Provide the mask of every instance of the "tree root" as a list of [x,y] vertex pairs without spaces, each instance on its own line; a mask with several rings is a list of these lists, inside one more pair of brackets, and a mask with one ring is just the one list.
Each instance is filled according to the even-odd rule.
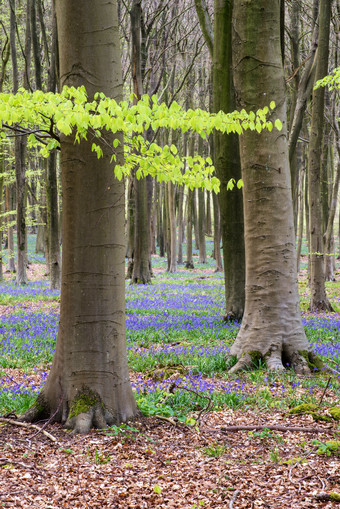
[[283,352],[277,346],[273,346],[265,353],[254,351],[244,352],[240,355],[238,352],[238,358],[237,362],[229,371],[230,374],[236,373],[243,370],[253,369],[257,361],[262,360],[264,361],[269,371],[282,371],[285,369],[286,365],[293,368],[297,374],[309,374],[314,369],[320,369],[322,366],[322,361],[312,352],[306,351],[300,352],[290,352],[292,353]]
[[72,429],[74,434],[78,433],[83,434],[87,434],[93,426],[98,429],[104,429],[113,424],[114,424],[115,420],[110,412],[104,411],[102,404],[96,404],[90,408],[85,412],[81,412],[68,418],[65,424],[65,428]]

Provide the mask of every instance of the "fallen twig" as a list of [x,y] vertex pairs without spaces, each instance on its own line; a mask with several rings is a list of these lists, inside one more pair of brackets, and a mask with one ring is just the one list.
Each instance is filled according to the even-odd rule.
[[224,426],[217,429],[224,432],[236,432],[244,430],[250,431],[268,429],[274,431],[289,432],[287,431],[296,432],[319,433],[333,433],[334,430],[330,428],[301,427],[277,425],[240,425],[236,426]]
[[2,458],[1,456],[0,461],[0,465],[1,467],[7,465],[18,465],[28,469],[33,468],[35,468],[31,466],[20,462],[12,460],[7,458]]
[[325,388],[320,399],[318,406],[320,406],[324,397],[329,386],[330,382],[332,378],[332,376],[330,376],[328,380]]
[[170,418],[164,416],[158,415],[153,416],[161,420],[163,420],[167,422],[168,422],[174,426],[178,426],[179,425],[178,422],[175,421]]
[[55,443],[58,443],[56,438],[52,435],[38,426],[33,424],[26,423],[2,417],[0,417],[0,422],[17,426],[23,427],[27,429],[35,429],[42,433],[52,441]]
[[239,493],[240,493],[239,490],[236,490],[233,495],[233,496],[230,501],[229,505],[229,509],[233,509],[233,505]]

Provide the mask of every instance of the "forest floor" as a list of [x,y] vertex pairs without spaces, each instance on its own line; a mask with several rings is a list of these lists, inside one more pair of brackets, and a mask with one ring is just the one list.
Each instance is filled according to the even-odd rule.
[[[340,439],[340,425],[336,422],[314,422],[312,415],[293,415],[275,408],[255,410],[249,408],[244,410],[228,409],[201,414],[200,426],[186,426],[173,419],[142,416],[129,424],[102,430],[92,430],[88,436],[74,435],[57,424],[36,423],[40,428],[0,422],[0,508],[24,508],[47,509],[72,508],[158,508],[178,508],[182,509],[213,508],[249,509],[256,508],[286,509],[335,507],[337,503],[329,500],[331,492],[340,492],[340,442],[332,448],[328,441]],[[58,302],[37,302],[25,305],[47,312],[58,307]],[[19,383],[26,374],[19,369],[1,369]],[[339,404],[338,393],[328,394],[334,405]],[[11,306],[1,306],[0,315],[11,313]],[[314,396],[321,402],[325,393],[321,388]],[[40,371],[36,370],[30,374],[39,381]],[[41,277],[41,268],[34,267],[37,279]],[[8,414],[6,418],[15,420],[16,416]],[[131,380],[137,375],[132,371]],[[275,392],[281,388],[275,384]]]

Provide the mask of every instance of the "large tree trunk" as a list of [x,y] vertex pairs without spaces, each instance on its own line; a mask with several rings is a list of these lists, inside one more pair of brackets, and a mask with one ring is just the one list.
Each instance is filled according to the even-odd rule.
[[[216,169],[216,173],[221,182],[221,186],[219,196],[224,267],[225,283],[226,307],[225,320],[242,319],[245,300],[245,261],[244,238],[243,203],[241,191],[235,186],[232,191],[227,191],[227,183],[232,178],[239,180],[241,175],[238,134],[225,134],[215,131],[214,136],[214,162]],[[232,81],[232,56],[231,29],[233,1],[229,0],[215,0],[215,27],[213,73],[213,107],[215,112],[222,111],[229,113],[235,109],[235,93]]]
[[[116,180],[110,160],[111,150],[103,146],[104,156],[99,161],[91,149],[92,141],[83,141],[79,144],[75,143],[72,136],[61,138],[61,157],[63,204],[63,248],[60,322],[55,355],[49,376],[36,404],[22,418],[30,420],[49,415],[78,432],[88,432],[91,426],[104,427],[115,422],[125,421],[133,417],[137,411],[130,383],[127,362],[125,325],[124,230],[124,184]],[[105,2],[101,0],[70,2],[66,0],[57,0],[56,5],[60,59],[61,84],[71,86],[85,85],[91,101],[96,90],[121,100],[121,71],[117,15],[115,2]]]
[[[47,206],[48,232],[49,259],[50,289],[60,289],[61,281],[61,262],[60,251],[59,228],[58,184],[57,177],[57,153],[53,151],[50,155],[47,166],[46,190]],[[49,70],[48,89],[54,93],[57,85],[56,59],[57,47],[57,30],[54,6],[52,3],[52,31],[51,54],[51,61]],[[39,58],[35,55],[37,87],[41,80],[39,70]]]
[[[313,91],[312,108],[312,118],[310,135],[308,168],[309,221],[310,247],[309,257],[310,261],[310,274],[311,296],[309,307],[311,311],[333,311],[332,307],[327,298],[325,285],[322,224],[321,203],[321,157],[324,122],[324,87],[318,89]],[[316,79],[321,79],[327,74],[328,66],[329,33],[330,27],[331,5],[330,0],[320,0],[319,13],[319,38],[316,73]]]
[[[16,280],[17,284],[27,284],[28,281],[26,271],[26,238],[25,201],[26,197],[25,188],[25,171],[26,137],[21,136],[15,138],[15,164],[16,186],[17,218],[17,271]],[[10,0],[10,38],[12,65],[13,81],[13,92],[16,93],[18,89],[18,65],[16,47],[16,23],[15,0]],[[30,30],[29,15],[31,3],[27,2],[27,19],[25,53],[27,58],[26,65],[29,58],[29,52]],[[25,84],[27,88],[27,74],[29,67],[25,66]]]
[[280,0],[259,0],[255,2],[235,2],[233,40],[234,44],[235,88],[242,107],[253,111],[265,106],[272,100],[276,101],[275,115],[283,121],[283,129],[279,133],[275,128],[272,132],[264,131],[259,135],[255,132],[247,131],[240,136],[240,150],[244,191],[246,272],[246,292],[245,311],[240,331],[230,351],[230,356],[237,356],[238,361],[231,371],[236,371],[252,364],[254,360],[261,358],[266,361],[268,369],[282,369],[287,363],[300,373],[309,371],[307,359],[313,358],[302,324],[300,312],[296,268],[295,238],[286,129],[286,104],[280,40]]
[[[138,180],[135,175],[134,189],[135,193],[134,239],[133,260],[133,268],[131,278],[131,283],[135,283],[146,284],[151,282],[150,259],[150,209],[148,201],[147,178],[142,178]],[[141,40],[141,18],[142,14],[141,7],[141,0],[133,0],[132,7],[130,13],[131,22],[132,50],[131,62],[132,68],[133,90],[135,95],[134,102],[140,99],[141,95],[143,94],[142,73],[141,67],[142,63]]]

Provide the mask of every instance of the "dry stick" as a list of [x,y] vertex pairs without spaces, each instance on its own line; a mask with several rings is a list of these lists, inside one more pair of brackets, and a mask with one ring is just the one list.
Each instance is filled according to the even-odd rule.
[[1,468],[3,466],[12,464],[13,465],[17,465],[30,469],[34,468],[33,466],[25,464],[21,462],[12,460],[7,458],[2,458],[1,456],[0,460],[0,464]]
[[[296,465],[297,465],[307,458],[308,456],[314,452],[316,452],[318,448],[318,446],[316,446],[312,448],[305,454],[300,458],[293,464],[291,466],[289,472],[289,480],[293,483],[291,484],[296,484],[292,479],[291,475],[292,471]],[[299,490],[300,492],[300,488],[299,487]],[[300,486],[300,482],[299,485]]]
[[329,386],[330,382],[332,378],[332,376],[330,376],[328,380],[325,388],[320,399],[318,406],[320,406],[324,397]]
[[239,493],[240,493],[239,490],[236,490],[233,495],[232,499],[230,501],[229,505],[229,509],[233,509],[233,505]]
[[250,425],[246,426],[241,425],[237,426],[232,426],[220,427],[219,430],[225,432],[236,432],[244,430],[252,431],[257,430],[269,429],[269,430],[286,432],[289,431],[295,432],[320,433],[333,433],[334,430],[330,428],[323,428],[301,427],[297,427],[277,425]]
[[56,438],[52,435],[38,426],[33,424],[29,424],[17,421],[11,419],[7,419],[3,417],[0,417],[0,422],[13,425],[16,426],[20,426],[29,429],[35,429],[39,431],[37,432],[41,432],[52,441],[57,444],[58,443]]
[[205,395],[199,393],[193,390],[180,385],[179,385],[174,384],[170,387],[169,392],[173,392],[177,388],[190,392],[195,395],[197,396],[208,400],[208,403],[206,407],[200,410],[200,412],[199,412],[196,420],[198,424],[200,424],[200,420],[203,412],[208,412],[213,403],[211,398]]

